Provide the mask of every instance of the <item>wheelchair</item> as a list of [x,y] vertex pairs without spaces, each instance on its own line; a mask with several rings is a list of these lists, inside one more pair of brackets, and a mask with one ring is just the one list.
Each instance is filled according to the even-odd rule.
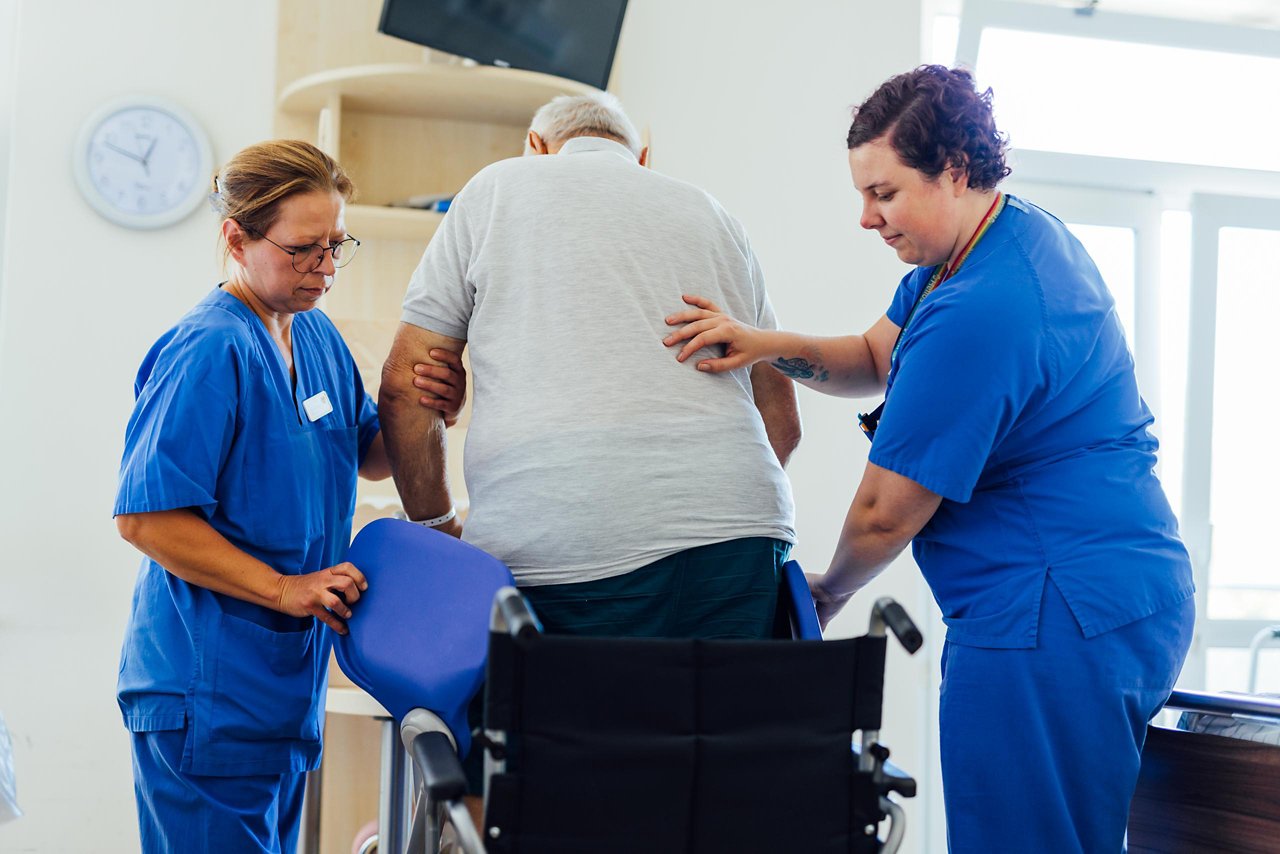
[[[793,641],[689,640],[548,636],[497,560],[448,536],[397,520],[378,520],[357,535],[348,558],[363,570],[371,585],[336,648],[342,669],[395,716],[415,771],[416,808],[406,851],[439,851],[446,818],[456,839],[452,849],[474,854],[509,852],[645,852],[895,852],[906,830],[903,811],[893,796],[914,797],[916,781],[888,761],[889,751],[879,741],[888,628],[913,653],[923,641],[904,609],[888,598],[876,602],[867,636],[822,642],[808,589],[798,563],[788,564],[781,602],[786,602]],[[467,751],[466,706],[484,678],[484,725],[470,748],[485,751],[485,824],[475,827],[463,801],[467,786],[459,756]],[[404,626],[407,603],[419,603],[421,615]],[[489,612],[487,622],[473,619],[480,600]]]

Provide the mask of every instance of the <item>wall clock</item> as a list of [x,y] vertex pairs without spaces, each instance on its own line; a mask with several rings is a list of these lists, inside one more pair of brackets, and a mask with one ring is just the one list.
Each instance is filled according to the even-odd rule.
[[83,125],[73,151],[75,176],[80,190],[92,207],[108,220],[127,227],[145,229],[164,227],[184,219],[209,194],[213,168],[212,151],[207,135],[196,120],[183,109],[162,99],[147,97],[126,97],[107,104],[92,114]]

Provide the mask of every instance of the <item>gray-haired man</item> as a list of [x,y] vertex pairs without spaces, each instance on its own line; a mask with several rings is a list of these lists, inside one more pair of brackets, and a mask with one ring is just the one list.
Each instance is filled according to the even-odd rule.
[[[774,625],[780,569],[794,540],[792,495],[782,465],[799,441],[800,428],[792,382],[765,365],[713,376],[672,360],[661,341],[669,332],[663,317],[683,307],[682,294],[705,293],[728,313],[764,327],[777,327],[759,266],[740,224],[703,190],[650,171],[633,126],[612,95],[559,97],[536,113],[526,139],[527,156],[491,164],[472,179],[454,201],[409,283],[400,330],[383,372],[379,411],[398,487],[410,519],[432,521],[448,516],[453,505],[445,472],[445,430],[439,414],[419,406],[413,369],[433,348],[470,353],[474,386],[473,414],[466,441],[465,474],[471,503],[464,539],[506,561],[548,630],[580,634],[683,637],[768,637]],[[436,526],[462,535],[452,518]]]

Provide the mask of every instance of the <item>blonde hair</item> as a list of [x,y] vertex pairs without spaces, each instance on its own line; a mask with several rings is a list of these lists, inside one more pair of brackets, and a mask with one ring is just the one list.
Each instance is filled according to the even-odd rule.
[[[231,218],[256,236],[265,234],[277,220],[281,203],[295,194],[318,191],[338,193],[348,203],[355,197],[355,186],[341,166],[331,157],[310,143],[298,140],[271,140],[247,147],[233,156],[213,179],[209,202],[222,222]],[[230,249],[223,245],[223,263],[227,261]]]
[[618,98],[607,91],[576,96],[564,95],[558,96],[538,110],[528,128],[550,145],[559,145],[571,138],[586,136],[600,136],[614,139],[622,143],[638,156],[641,149],[639,135],[624,111]]

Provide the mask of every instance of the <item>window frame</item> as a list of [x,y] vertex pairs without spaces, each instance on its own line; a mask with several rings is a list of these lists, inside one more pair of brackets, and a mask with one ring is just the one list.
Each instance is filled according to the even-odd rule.
[[1256,228],[1280,232],[1280,199],[1206,193],[1197,193],[1191,198],[1192,236],[1190,330],[1188,342],[1188,406],[1185,418],[1186,456],[1184,472],[1182,532],[1193,562],[1197,591],[1197,635],[1200,642],[1193,649],[1201,681],[1204,677],[1204,659],[1208,648],[1247,648],[1258,631],[1279,623],[1280,619],[1210,619],[1208,609],[1209,575],[1212,562],[1213,532],[1211,518],[1212,451],[1214,407],[1205,402],[1214,401],[1220,231],[1224,228]]

